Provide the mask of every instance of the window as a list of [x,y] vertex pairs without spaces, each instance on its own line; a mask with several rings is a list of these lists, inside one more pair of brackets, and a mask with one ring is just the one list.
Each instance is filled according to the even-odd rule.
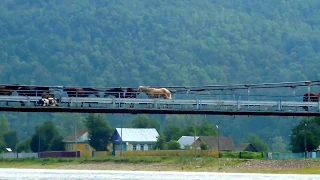
[[85,144],[85,150],[88,151],[89,149],[89,145],[87,144]]
[[132,145],[132,150],[136,150],[136,145]]
[[142,150],[144,150],[144,145],[140,145],[140,150],[144,151]]
[[148,150],[152,150],[152,145],[149,144],[148,146]]

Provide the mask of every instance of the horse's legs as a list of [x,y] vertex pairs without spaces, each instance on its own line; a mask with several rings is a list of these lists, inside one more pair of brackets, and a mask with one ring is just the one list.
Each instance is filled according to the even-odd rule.
[[25,104],[22,100],[21,102],[20,100],[21,106],[25,106]]

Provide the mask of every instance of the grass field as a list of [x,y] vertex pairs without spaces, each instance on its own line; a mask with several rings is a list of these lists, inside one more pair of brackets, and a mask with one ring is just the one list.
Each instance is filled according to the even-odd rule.
[[134,157],[120,157],[86,158],[47,158],[39,159],[35,158],[31,159],[0,159],[0,168],[35,168],[58,169],[75,169],[108,170],[141,170],[172,171],[198,171],[221,172],[232,172],[265,173],[279,173],[302,174],[320,174],[320,160],[316,159],[305,159],[277,160],[253,159],[223,158],[188,156],[136,156]]

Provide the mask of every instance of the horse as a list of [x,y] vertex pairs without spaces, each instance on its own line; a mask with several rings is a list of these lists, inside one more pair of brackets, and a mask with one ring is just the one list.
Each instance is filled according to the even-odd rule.
[[[11,96],[15,90],[18,90],[19,86],[15,85],[10,85],[8,86],[0,86],[0,95],[5,96]],[[8,105],[8,100],[6,103],[7,107]]]
[[[49,87],[45,87],[31,86],[22,86],[20,87],[19,87],[17,91],[18,95],[23,96],[39,96],[44,93],[50,93]],[[21,106],[25,106],[25,104],[22,100],[21,102],[20,100]],[[36,106],[36,102],[34,102],[35,107]]]
[[171,99],[171,93],[168,89],[164,88],[150,88],[143,86],[139,86],[138,91],[139,92],[145,92],[148,96],[150,98],[158,98]]
[[[76,88],[70,87],[72,88],[64,88],[63,91],[67,92],[68,97],[89,97],[91,95],[95,95],[96,97],[100,97],[100,94],[98,90],[91,88]],[[84,103],[82,101],[81,106],[82,108]],[[89,107],[91,107],[90,103],[89,102]],[[68,105],[69,106],[70,106],[69,102]]]
[[51,98],[44,98],[40,99],[37,103],[38,106],[59,106],[55,98],[49,97]]
[[[320,93],[317,93],[312,92],[308,93],[305,93],[303,96],[303,102],[318,102],[319,101]],[[308,107],[306,106],[305,106],[302,108],[306,111],[308,111]],[[310,101],[309,100],[310,97]]]
[[19,86],[13,85],[12,86],[10,85],[8,86],[0,86],[0,95],[11,96],[13,93],[13,91],[18,90]]
[[[121,88],[115,88],[108,90],[107,89],[104,95],[104,97],[108,97],[107,96],[111,95],[117,98],[136,98],[138,94],[137,91],[133,88],[123,88],[119,87]],[[130,105],[130,108],[133,108],[134,104],[132,102]],[[121,105],[120,106],[121,108]]]
[[115,88],[108,90],[107,89],[104,95],[104,97],[106,97],[110,95],[111,95],[117,98],[136,98],[137,96],[137,91],[133,88],[123,88],[119,87],[121,88]]

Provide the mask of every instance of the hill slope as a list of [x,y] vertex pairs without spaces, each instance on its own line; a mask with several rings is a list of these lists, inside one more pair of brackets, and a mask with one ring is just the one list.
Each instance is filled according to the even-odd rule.
[[[195,1],[191,0],[160,1],[152,0],[109,1],[95,0],[44,1],[40,0],[20,1],[3,0],[0,7],[0,73],[0,82],[5,83],[65,85],[124,86],[155,85],[192,85],[271,82],[310,80],[320,79],[319,67],[320,33],[318,22],[320,2],[316,0],[305,1],[285,0],[259,1],[236,0],[232,1],[214,0]],[[260,124],[259,120],[266,120],[266,117],[244,120],[244,118],[230,119],[225,134],[236,136],[240,139],[245,137],[246,133],[239,135],[240,131],[259,133],[265,140],[271,135],[288,136],[292,123],[285,118],[282,122],[275,118]],[[33,117],[35,125],[39,120],[33,116],[12,114],[7,118],[16,124],[17,128],[29,128],[27,135],[33,126],[24,121]],[[40,115],[43,119],[50,118],[45,115]],[[256,129],[257,124],[262,129]],[[276,125],[279,129],[274,131]]]

